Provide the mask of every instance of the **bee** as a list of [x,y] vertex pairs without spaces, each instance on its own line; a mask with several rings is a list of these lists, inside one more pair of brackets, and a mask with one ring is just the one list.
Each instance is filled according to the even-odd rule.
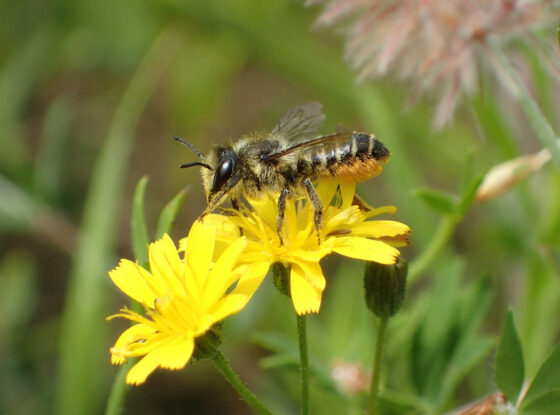
[[[321,103],[313,102],[296,106],[288,110],[269,133],[244,136],[236,142],[216,146],[206,155],[200,152],[190,143],[175,136],[174,138],[190,148],[200,161],[182,164],[181,168],[200,166],[204,188],[206,192],[208,205],[201,215],[200,219],[218,207],[229,197],[234,208],[238,208],[240,197],[245,196],[251,198],[259,197],[266,192],[278,192],[278,214],[276,222],[276,230],[282,244],[281,232],[283,225],[287,198],[306,194],[314,211],[314,224],[319,244],[322,219],[323,205],[312,183],[322,178],[331,177],[343,182],[354,183],[364,181],[379,174],[383,163],[389,159],[390,152],[373,134],[358,132],[337,132],[331,135],[319,136],[318,132],[325,118]],[[363,205],[359,199],[355,199],[354,204]]]

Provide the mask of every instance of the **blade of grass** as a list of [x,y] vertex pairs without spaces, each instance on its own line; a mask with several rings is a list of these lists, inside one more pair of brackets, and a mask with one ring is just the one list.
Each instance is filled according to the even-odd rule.
[[156,235],[156,239],[161,238],[165,233],[169,233],[172,225],[185,198],[186,194],[190,187],[190,185],[180,191],[164,208],[161,213],[159,218],[158,223]]
[[50,202],[56,201],[60,188],[60,181],[62,176],[64,153],[69,131],[74,117],[75,111],[74,107],[63,97],[58,97],[50,105],[45,116],[40,146],[34,171],[34,181],[35,189],[41,197]]
[[134,75],[117,108],[105,142],[99,155],[92,174],[92,181],[88,191],[77,250],[71,269],[62,323],[58,369],[58,385],[55,400],[55,413],[72,415],[77,414],[85,415],[99,413],[105,374],[99,369],[107,365],[106,347],[109,343],[104,318],[107,313],[106,306],[107,273],[115,247],[119,201],[121,196],[135,129],[139,118],[155,88],[156,83],[179,47],[179,38],[172,29],[167,29],[157,37],[139,68]]
[[148,267],[148,256],[147,247],[149,240],[144,207],[145,193],[148,180],[148,176],[143,176],[138,182],[134,193],[132,206],[131,229],[131,237],[134,256],[141,266],[147,269]]

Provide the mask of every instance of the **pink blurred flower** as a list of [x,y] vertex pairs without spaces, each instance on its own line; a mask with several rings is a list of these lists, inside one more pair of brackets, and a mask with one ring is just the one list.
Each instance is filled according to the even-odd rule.
[[307,0],[307,4],[324,3],[324,8],[317,21],[318,25],[328,26],[340,23],[348,24],[348,35],[346,49],[347,58],[358,71],[358,79],[375,78],[390,74],[400,80],[411,82],[415,91],[436,91],[440,97],[434,123],[439,128],[449,121],[461,92],[471,92],[477,84],[479,67],[488,44],[494,45],[509,39],[511,35],[526,35],[530,30],[549,22],[558,16],[558,0],[406,0]]

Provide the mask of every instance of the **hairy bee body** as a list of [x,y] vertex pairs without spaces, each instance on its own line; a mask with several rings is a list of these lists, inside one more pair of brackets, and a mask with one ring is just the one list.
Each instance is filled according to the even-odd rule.
[[[282,136],[245,137],[227,146],[219,146],[209,153],[207,162],[211,165],[219,165],[219,161],[232,152],[238,155],[238,174],[244,178],[230,193],[230,197],[237,197],[244,195],[255,198],[267,192],[279,192],[286,188],[290,189],[290,195],[300,195],[303,189],[302,182],[308,178],[313,181],[326,177],[332,177],[345,182],[362,182],[379,174],[382,169],[382,163],[388,159],[391,153],[371,134],[354,132],[345,135],[345,140],[338,139],[336,144],[308,147],[301,151],[289,153],[280,158],[269,157],[272,155],[287,151],[294,145]],[[207,193],[212,193],[213,172],[207,169],[202,169],[203,182]]]
[[[282,238],[281,234],[287,198],[306,193],[314,210],[314,221],[319,243],[322,223],[323,204],[313,186],[312,181],[327,177],[335,178],[340,181],[354,183],[364,181],[379,174],[382,169],[382,165],[390,156],[389,150],[371,134],[356,132],[340,132],[330,135],[317,137],[317,132],[324,119],[320,103],[309,103],[292,108],[281,118],[270,133],[246,136],[231,144],[215,146],[206,157],[189,143],[176,137],[193,151],[201,161],[182,165],[182,167],[201,166],[202,178],[208,201],[208,205],[201,217],[207,214],[222,204],[228,196],[235,207],[242,196],[255,198],[269,192],[279,192],[278,205],[277,231],[281,244]],[[317,138],[308,139],[309,135]]]

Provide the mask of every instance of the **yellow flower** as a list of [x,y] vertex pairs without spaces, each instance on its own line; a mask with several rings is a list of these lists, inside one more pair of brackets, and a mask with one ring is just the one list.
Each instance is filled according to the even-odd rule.
[[216,323],[241,310],[247,303],[267,272],[267,266],[263,264],[238,264],[239,256],[246,247],[247,241],[245,237],[232,238],[230,245],[213,261],[216,231],[213,226],[198,222],[193,225],[187,239],[184,261],[180,258],[176,248],[168,235],[149,245],[149,260],[151,273],[135,263],[125,259],[121,260],[118,267],[109,272],[110,278],[124,293],[144,306],[146,317],[125,308],[110,318],[122,317],[138,323],[124,331],[110,350],[112,364],[121,364],[129,357],[144,356],[128,372],[126,382],[130,384],[140,384],[158,367],[169,369],[179,369],[184,367],[191,357],[195,346],[195,339],[205,333]]
[[[238,261],[249,264],[261,263],[268,266],[278,261],[290,268],[290,292],[294,307],[298,314],[315,313],[319,311],[322,296],[326,283],[319,261],[327,255],[334,252],[348,257],[386,264],[394,264],[400,252],[394,247],[408,245],[409,226],[395,221],[381,220],[366,220],[383,213],[394,213],[396,209],[392,205],[376,209],[370,208],[364,211],[352,203],[355,191],[355,184],[338,184],[333,181],[321,181],[316,189],[320,196],[324,206],[321,241],[319,245],[313,222],[313,210],[305,197],[290,199],[287,203],[282,237],[285,244],[281,244],[276,231],[277,205],[278,195],[269,194],[262,199],[250,200],[251,209],[245,207],[238,211],[232,210],[233,216],[212,214],[204,217],[204,223],[211,223],[218,229],[216,237],[222,249],[232,243],[241,233],[247,238],[248,244]],[[329,204],[335,195],[337,196],[334,205]]]

